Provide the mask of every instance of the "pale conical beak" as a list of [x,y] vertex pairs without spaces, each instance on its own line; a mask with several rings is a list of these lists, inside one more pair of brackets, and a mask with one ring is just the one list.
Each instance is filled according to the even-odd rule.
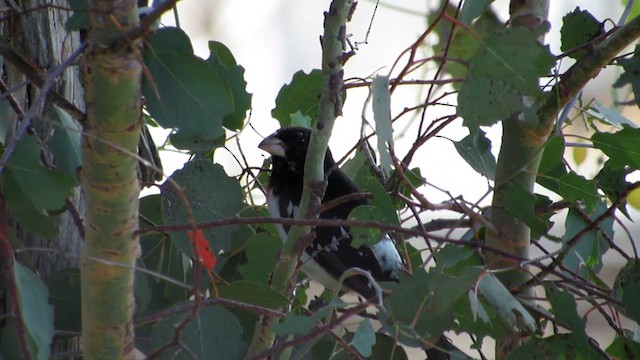
[[269,136],[260,143],[258,147],[274,156],[286,157],[285,154],[285,146],[283,142],[279,139],[272,136]]

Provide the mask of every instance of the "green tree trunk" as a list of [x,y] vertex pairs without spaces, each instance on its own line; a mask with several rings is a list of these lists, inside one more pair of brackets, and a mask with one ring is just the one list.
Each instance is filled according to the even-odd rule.
[[81,265],[83,334],[83,348],[86,359],[133,359],[135,352],[132,317],[135,308],[133,283],[135,263],[140,251],[138,237],[133,234],[137,228],[139,185],[136,169],[136,156],[141,123],[141,83],[142,63],[141,44],[139,40],[127,41],[125,46],[114,45],[117,40],[123,40],[123,32],[138,25],[137,3],[132,0],[114,1],[90,1],[90,25],[87,50],[82,67],[88,109],[82,148],[83,164],[81,180],[87,206],[85,214],[85,244]]

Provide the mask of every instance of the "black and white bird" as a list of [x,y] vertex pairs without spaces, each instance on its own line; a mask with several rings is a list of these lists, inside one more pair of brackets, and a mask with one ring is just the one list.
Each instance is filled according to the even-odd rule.
[[[302,256],[302,269],[304,273],[327,288],[333,290],[342,274],[353,267],[368,271],[376,281],[397,281],[404,264],[392,240],[386,236],[372,247],[362,246],[356,248],[351,246],[352,238],[348,228],[337,227],[317,227],[315,240],[305,251]],[[291,218],[295,216],[302,194],[305,159],[311,131],[305,128],[291,127],[278,130],[260,143],[259,147],[272,155],[272,166],[267,193],[267,203],[272,216]],[[326,191],[322,203],[326,203],[350,194],[362,192],[338,167],[328,150],[325,156],[324,171],[329,174]],[[367,200],[357,199],[342,203],[319,214],[320,219],[347,219],[352,210],[358,206],[368,204]],[[377,294],[364,276],[350,276],[342,284],[369,300]],[[279,225],[278,230],[281,238],[286,239],[287,227]]]
[[[316,236],[311,245],[306,248],[301,258],[301,269],[306,275],[329,289],[336,289],[339,278],[350,268],[359,268],[370,273],[372,278],[378,281],[399,281],[399,274],[404,270],[404,263],[392,239],[386,236],[373,246],[361,246],[357,248],[352,246],[352,237],[347,227],[316,227]],[[259,144],[259,148],[271,154],[272,158],[272,165],[267,192],[267,205],[273,217],[294,218],[298,208],[302,193],[305,161],[311,130],[298,127],[281,128],[266,138]],[[322,203],[324,204],[347,195],[361,192],[357,185],[346,176],[337,166],[329,150],[326,151],[324,166],[325,176],[328,174],[326,191]],[[368,204],[368,200],[357,199],[344,202],[319,214],[320,219],[347,219],[352,210],[358,206]],[[368,300],[376,296],[376,291],[365,276],[346,277],[342,287],[354,291]],[[430,360],[450,359],[450,353],[456,348],[445,338],[441,337],[434,348],[426,350]],[[284,242],[287,238],[288,226],[277,225],[277,229]]]

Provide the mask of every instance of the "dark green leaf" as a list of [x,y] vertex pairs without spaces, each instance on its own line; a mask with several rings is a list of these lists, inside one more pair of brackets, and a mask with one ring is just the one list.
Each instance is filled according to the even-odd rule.
[[14,279],[16,287],[23,326],[29,339],[29,349],[34,359],[45,360],[49,359],[51,342],[53,337],[53,307],[48,303],[49,297],[48,292],[46,287],[37,275],[27,268],[15,261],[13,267]]
[[616,334],[613,341],[606,350],[607,354],[611,355],[614,359],[633,359],[636,354],[640,354],[640,343],[632,340],[632,335],[625,337]]
[[34,234],[45,237],[51,237],[55,236],[58,230],[56,224],[48,215],[45,211],[36,207],[22,190],[14,176],[12,175],[10,170],[5,169],[2,179],[2,192],[8,205],[12,212],[23,227]]
[[[486,10],[470,25],[471,31],[457,27],[451,32],[451,25],[444,23],[436,28],[437,33],[441,40],[435,44],[435,51],[438,53],[444,51],[444,47],[447,46],[449,57],[459,59],[464,62],[452,61],[446,61],[444,70],[454,78],[465,78],[467,73],[467,66],[468,62],[482,44],[479,38],[483,38],[497,30],[505,27],[504,23],[497,16],[490,6],[484,9]],[[464,3],[464,7],[474,7],[477,3],[481,3],[486,0],[480,1],[468,1]],[[456,90],[460,88],[460,83],[454,83],[453,86]],[[454,36],[450,43],[446,41],[450,36]]]
[[505,185],[507,189],[504,196],[504,206],[506,211],[521,220],[531,228],[532,234],[536,234],[538,237],[546,232],[547,228],[547,224],[546,224],[538,218],[535,212],[536,199],[535,195],[525,189],[519,184],[510,183]]
[[[377,228],[365,227],[352,227],[350,231],[353,237],[352,246],[357,248],[363,245],[371,246],[379,242],[383,235],[383,231]],[[361,221],[372,221],[385,222],[385,217],[382,211],[377,207],[369,205],[360,205],[351,211],[348,220]]]
[[73,13],[67,20],[65,24],[65,29],[69,32],[76,31],[89,28],[89,21],[88,0],[69,0],[69,6],[73,12]]
[[222,43],[217,41],[209,41],[208,45],[210,53],[216,55],[215,61],[219,61],[221,65],[227,68],[232,68],[237,66],[237,63],[229,48]]
[[72,178],[76,179],[78,168],[82,166],[81,143],[81,128],[69,115],[58,107],[54,106],[53,110],[49,116],[53,123],[57,124],[53,135],[48,143],[50,149],[54,155],[57,168],[63,171]]
[[631,84],[635,97],[636,104],[640,104],[640,44],[636,46],[633,55],[631,57],[618,60],[618,63],[624,68],[624,73],[620,77],[614,84],[614,87],[621,87],[627,84]]
[[81,323],[81,304],[80,271],[77,267],[58,271],[49,276],[45,281],[49,292],[49,301],[53,307],[54,311],[54,325],[56,330],[62,331],[79,332],[82,330]]
[[[471,60],[469,71],[472,78],[480,78],[485,77],[490,79],[502,81],[505,85],[521,95],[539,96],[541,92],[538,82],[540,77],[547,76],[555,61],[547,46],[540,44],[538,37],[548,29],[541,27],[533,31],[520,26],[499,30],[484,38],[484,46],[480,48]],[[476,93],[481,98],[485,98],[490,94]],[[518,101],[518,107],[523,108],[522,101]]]
[[[185,265],[185,257],[167,235],[161,234],[143,235],[140,240],[142,251],[141,258],[147,269],[160,273],[173,279],[179,282],[185,282],[185,276],[186,272]],[[149,311],[163,309],[169,304],[187,300],[188,296],[185,289],[162,279],[150,277],[148,282],[152,292],[151,302],[149,305]],[[140,227],[143,228],[154,226],[163,225],[161,206],[161,195],[157,194],[144,197],[140,199],[139,209],[140,217]]]
[[518,111],[522,109],[521,96],[516,90],[500,80],[493,79],[486,77],[469,77],[462,83],[458,97],[458,106],[457,111],[459,116],[463,117],[465,126],[469,127],[472,132],[480,126],[490,126]]
[[590,346],[576,345],[575,334],[560,334],[540,339],[541,338],[535,338],[518,348],[507,357],[507,360],[564,360],[587,359],[600,359],[603,357]]
[[387,335],[379,333],[374,334],[376,337],[375,344],[373,347],[373,352],[369,360],[408,360],[408,357],[403,347],[398,344],[394,339]]
[[445,246],[434,255],[436,260],[437,268],[442,269],[443,273],[452,276],[456,276],[467,268],[479,266],[483,264],[482,260],[478,255],[477,251],[471,247],[452,245],[450,244]]
[[640,169],[640,142],[636,141],[640,138],[640,128],[632,128],[628,126],[623,126],[623,129],[614,133],[608,133],[596,132],[591,138],[593,145],[604,152],[610,159],[610,164],[613,169],[619,169],[627,165],[635,169]]
[[267,285],[276,263],[282,247],[282,240],[275,236],[270,235],[266,233],[258,233],[248,239],[245,245],[245,252],[248,259],[247,263],[240,266],[239,270],[245,280],[253,281],[265,284]]
[[551,135],[544,146],[544,150],[539,167],[539,173],[544,174],[551,171],[559,166],[563,166],[563,156],[565,147],[563,137],[556,135]]
[[369,357],[372,355],[372,349],[375,344],[376,340],[375,332],[374,332],[369,319],[365,318],[358,326],[351,342],[351,344],[362,356]]
[[62,171],[45,168],[40,161],[40,154],[41,148],[35,136],[24,136],[17,144],[14,152],[9,161],[9,168],[18,185],[29,199],[39,211],[46,210],[57,210],[63,207],[65,199],[70,196],[75,185],[76,181]]
[[552,312],[555,316],[557,323],[566,328],[573,331],[576,336],[576,344],[582,344],[587,347],[587,335],[585,329],[586,321],[579,316],[575,299],[569,292],[562,291],[551,282],[547,282],[545,285],[545,291],[552,308]]
[[640,260],[630,260],[620,271],[617,276],[614,285],[614,296],[622,301],[624,308],[624,313],[631,318],[640,324],[640,302],[637,301],[640,299]]
[[[188,348],[198,359],[233,360],[243,358],[246,352],[247,346],[241,339],[243,330],[234,315],[224,308],[216,306],[202,307],[195,315],[184,313],[172,316],[157,324],[153,329],[151,338],[152,348],[157,349],[172,341],[177,331],[180,336],[180,344]],[[172,346],[160,355],[159,359],[192,359],[192,357],[177,346]],[[188,317],[192,317],[187,325],[178,331],[175,326]]]
[[[563,16],[563,24],[560,31],[561,39],[561,51],[566,52],[578,47],[582,46],[599,36],[605,33],[603,23],[599,22],[596,18],[587,11],[577,7],[574,11]],[[568,55],[576,60],[580,58],[588,53],[588,49],[581,49]]]
[[246,90],[247,83],[244,78],[245,69],[237,64],[230,51],[224,44],[210,40],[209,44],[210,56],[207,62],[212,68],[216,70],[218,76],[229,85],[233,96],[233,101],[234,107],[233,112],[225,116],[223,122],[224,127],[233,130],[238,130],[242,128],[246,113],[250,109],[252,96]]
[[147,108],[154,119],[163,127],[178,129],[171,138],[173,146],[194,151],[207,151],[220,144],[219,139],[224,136],[223,119],[234,110],[234,101],[229,84],[218,75],[215,69],[206,62],[193,54],[189,39],[181,30],[173,28],[164,28],[159,30],[149,39],[144,59],[152,80],[144,80],[143,85],[143,92],[147,102]]
[[218,287],[220,297],[234,300],[250,304],[277,309],[281,308],[289,303],[288,299],[283,295],[274,290],[270,289],[268,285],[249,281],[235,281],[227,285]]
[[283,321],[275,324],[274,329],[275,333],[279,335],[300,335],[307,334],[317,322],[329,316],[334,308],[338,309],[346,307],[346,303],[339,299],[334,299],[327,305],[321,308],[310,316],[305,316],[297,315],[293,312],[289,312]]
[[477,130],[475,134],[471,134],[458,142],[454,142],[455,148],[462,158],[476,171],[491,180],[494,179],[496,163],[495,158],[491,152],[491,142],[485,137],[485,133],[481,130]]
[[485,10],[489,6],[493,0],[477,0],[473,1],[468,1],[464,2],[462,9],[460,13],[459,19],[462,23],[466,25],[470,25],[473,20],[481,15]]
[[285,127],[290,126],[291,122],[290,115],[299,112],[303,115],[310,117],[313,123],[316,120],[318,111],[318,104],[322,88],[322,72],[316,69],[307,74],[302,71],[296,72],[293,77],[291,83],[283,86],[277,95],[275,108],[272,110],[271,115],[280,122],[281,127]]
[[[607,211],[607,207],[604,203],[600,202],[593,213],[588,215],[591,220],[588,222],[575,210],[570,209],[566,218],[565,223],[566,230],[563,239],[563,243],[572,242],[578,242],[569,251],[568,255],[564,258],[563,263],[569,270],[578,272],[584,276],[588,275],[584,269],[585,265],[596,271],[600,270],[602,266],[602,256],[609,248],[608,242],[603,237],[600,231],[604,231],[608,235],[612,237],[613,233],[613,218],[610,217],[601,222],[599,228],[582,233],[589,223],[597,218],[602,214]],[[578,238],[576,237],[580,234],[583,234]]]
[[[168,225],[189,223],[188,213],[185,207],[189,205],[195,218],[193,219],[196,223],[217,220],[236,216],[244,206],[242,191],[237,180],[227,175],[222,167],[207,160],[194,160],[187,163],[182,169],[178,170],[171,176],[171,180],[180,186],[188,202],[184,204],[170,180],[162,184],[162,208],[164,223]],[[238,227],[234,225],[208,229],[204,229],[203,233],[215,255],[221,250],[225,251],[230,248],[232,234]],[[182,251],[189,257],[193,255],[191,243],[186,231],[171,232],[171,237],[178,247]]]
[[[618,200],[629,184],[626,181],[626,171],[623,169],[613,169],[610,165],[609,161],[607,161],[594,179],[597,185],[611,202],[619,201]],[[620,204],[619,209],[631,220],[626,208],[626,199]]]
[[587,212],[592,212],[600,200],[600,196],[598,195],[595,182],[591,180],[588,180],[581,176],[573,172],[571,172],[566,175],[558,179],[558,192],[566,201],[573,202],[577,200],[582,200],[586,207]]

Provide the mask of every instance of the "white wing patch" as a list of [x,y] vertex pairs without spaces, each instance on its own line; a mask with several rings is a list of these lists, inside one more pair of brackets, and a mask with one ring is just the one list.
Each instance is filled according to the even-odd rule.
[[391,272],[390,277],[394,279],[398,279],[398,276],[403,267],[403,263],[393,241],[386,235],[385,238],[373,246],[371,249],[380,266],[381,270]]

